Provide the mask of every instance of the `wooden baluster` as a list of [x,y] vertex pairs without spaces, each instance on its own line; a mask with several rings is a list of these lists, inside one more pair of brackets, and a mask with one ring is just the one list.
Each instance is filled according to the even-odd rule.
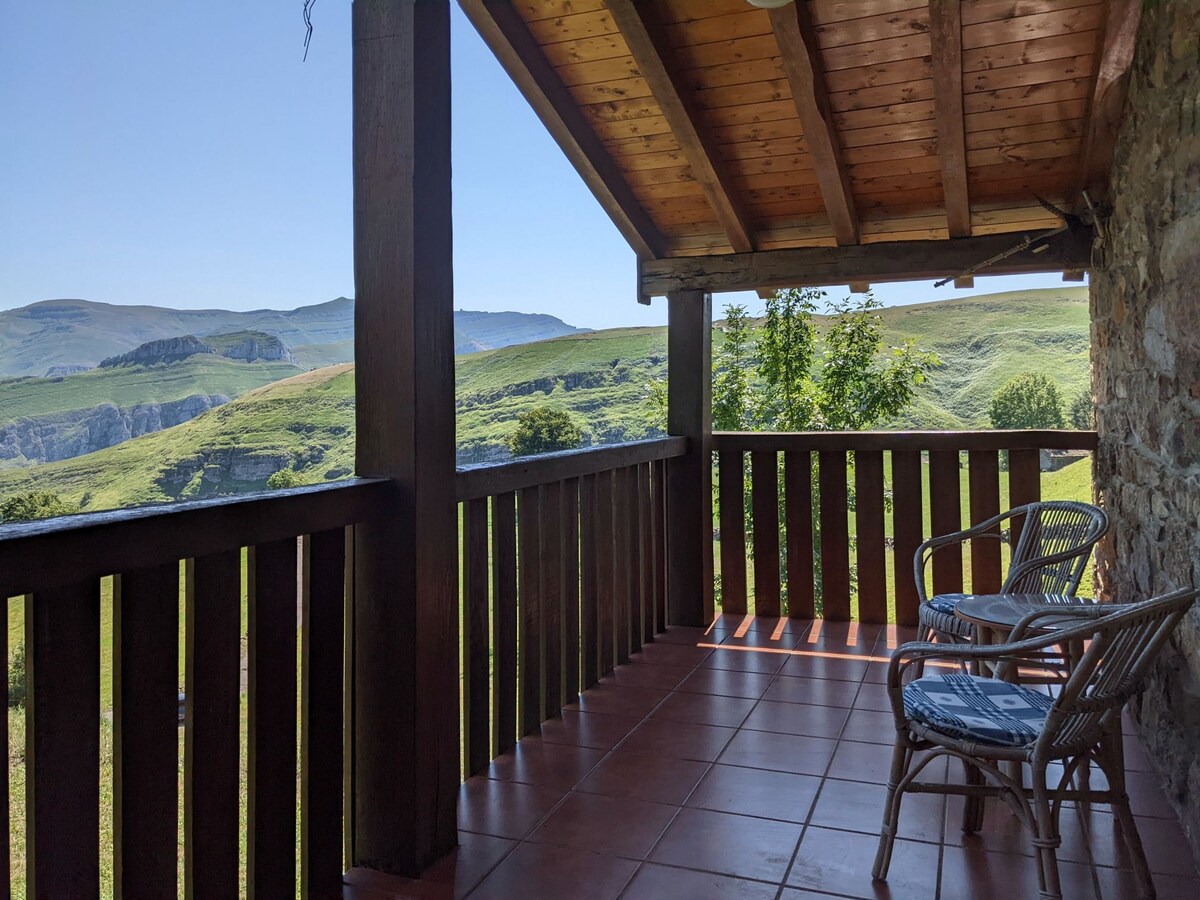
[[518,539],[518,573],[520,585],[520,707],[519,711],[521,736],[538,732],[542,719],[542,659],[543,649],[541,597],[540,539],[541,491],[537,486],[521,490],[518,511],[519,518]]
[[[929,453],[930,467],[930,526],[933,537],[961,531],[961,486],[958,451],[948,450],[936,450]],[[932,561],[934,594],[961,593],[963,585],[962,549],[948,548],[933,555]]]
[[562,644],[563,617],[562,613],[563,595],[562,587],[563,535],[562,485],[558,481],[544,486],[542,490],[542,513],[540,525],[541,554],[539,561],[542,576],[543,644],[544,661],[543,670],[543,719],[559,716],[562,707],[563,663]]
[[595,511],[596,539],[594,550],[596,557],[596,580],[599,644],[599,675],[602,677],[612,671],[615,661],[615,628],[617,619],[616,606],[617,599],[615,570],[614,509],[614,472],[606,471],[596,475]]
[[742,451],[726,451],[718,453],[718,476],[720,540],[721,590],[721,606],[724,613],[743,616],[748,610],[747,595],[744,487],[744,459]]
[[343,869],[342,858],[344,756],[342,743],[344,682],[347,529],[337,528],[304,537],[302,545],[303,567],[301,649],[301,894],[304,898],[340,896]]
[[893,516],[895,588],[896,592],[896,620],[899,625],[917,625],[919,600],[913,576],[913,562],[916,551],[923,539],[923,505],[921,452],[916,450],[892,451]]
[[511,491],[494,496],[492,503],[492,557],[494,640],[494,674],[493,687],[495,738],[495,753],[499,755],[509,751],[515,745],[517,728],[518,666],[517,644],[518,628],[516,497]]
[[[998,453],[994,450],[972,450],[968,452],[970,525],[974,526],[999,514],[999,470]],[[1001,545],[999,540],[991,538],[971,540],[971,591],[979,594],[999,592],[1002,584]],[[998,526],[992,530],[998,534]]]
[[298,541],[294,537],[250,547],[247,556],[248,594],[248,686],[249,690],[247,883],[251,897],[267,897],[283,893],[294,895],[296,886],[297,655]]
[[653,535],[653,504],[652,463],[646,463],[639,466],[639,485],[638,489],[639,515],[640,562],[642,610],[642,644],[653,642],[656,632],[656,624],[654,582],[655,564],[655,549]]
[[[1041,497],[1040,484],[1040,451],[1036,449],[1018,449],[1009,451],[1009,487],[1010,507],[1016,507],[1040,501]],[[1019,516],[1011,520],[1011,545],[1015,549],[1019,541],[1024,522],[1024,516]]]
[[355,857],[354,824],[356,820],[356,759],[354,737],[356,726],[356,689],[355,680],[356,652],[354,640],[355,632],[357,575],[356,570],[356,548],[359,526],[345,527],[344,548],[345,562],[343,588],[344,601],[343,638],[343,738],[342,743],[344,764],[343,771],[343,859],[352,861]]
[[239,736],[241,551],[233,550],[187,561],[186,568],[186,695],[184,807],[185,827],[185,896],[236,896],[239,890]]
[[[6,780],[0,787],[0,847],[5,848],[11,847],[11,830],[9,785]],[[0,853],[0,900],[11,900],[11,853],[6,849]],[[7,614],[0,623],[0,646],[5,647],[5,660],[7,666],[9,639]],[[9,747],[9,724],[7,714],[0,717],[0,747]],[[3,699],[5,711],[9,708],[8,680],[7,675],[0,686],[0,695]],[[7,609],[8,599],[7,593],[0,590],[0,599],[3,599]],[[28,598],[21,597],[22,605],[27,605]]]
[[820,451],[819,456],[819,496],[821,532],[821,557],[823,618],[844,622],[850,618],[850,597],[847,468],[845,451]]
[[641,506],[639,494],[639,471],[637,465],[625,468],[625,492],[626,518],[623,531],[627,547],[627,569],[629,605],[629,630],[630,652],[636,653],[641,651],[643,630],[642,617],[644,612],[641,575],[642,555],[640,515]]
[[780,616],[780,527],[778,499],[778,454],[772,451],[751,453],[752,499],[755,587],[755,615]]
[[652,532],[655,551],[654,588],[655,608],[655,626],[657,634],[665,631],[667,626],[667,588],[666,583],[667,561],[666,534],[666,460],[658,460],[652,464],[653,477],[652,520]]
[[177,562],[115,576],[113,582],[113,653],[114,895],[130,897],[176,896],[177,889],[178,757],[178,660],[180,567]]
[[887,602],[884,509],[884,482],[883,455],[881,451],[855,451],[855,516],[857,545],[856,550],[860,620],[867,623],[885,623],[887,619]]
[[563,482],[562,533],[562,573],[563,645],[564,670],[563,693],[566,703],[575,703],[580,690],[580,565],[579,542],[579,507],[580,485],[578,477]]
[[616,629],[616,652],[618,665],[628,663],[630,656],[630,611],[632,600],[632,582],[630,568],[630,545],[628,534],[630,518],[629,499],[629,468],[621,468],[615,472],[613,495],[614,499],[613,516],[614,551],[614,614]]
[[814,614],[814,588],[815,580],[813,542],[813,513],[811,471],[811,453],[806,450],[784,453],[784,476],[787,552],[788,616],[799,618],[812,618]]
[[485,770],[490,760],[490,704],[489,689],[490,631],[489,627],[488,498],[476,498],[463,504],[463,632],[464,698],[463,757],[465,761],[465,773],[468,778]]
[[[25,596],[26,676],[30,685],[26,703],[26,850],[27,894],[32,897],[93,897],[99,895],[99,704],[100,584],[94,579]],[[236,848],[236,818],[233,833]]]
[[580,633],[582,676],[581,685],[585,690],[593,686],[600,677],[599,617],[598,552],[597,475],[587,475],[580,480],[580,572],[581,580],[580,617]]

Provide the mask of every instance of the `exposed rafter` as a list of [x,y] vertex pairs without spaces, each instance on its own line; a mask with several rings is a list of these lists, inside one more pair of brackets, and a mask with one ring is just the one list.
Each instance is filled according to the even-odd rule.
[[953,238],[970,236],[971,229],[964,128],[961,0],[930,0],[930,32],[935,112],[942,177],[945,209],[949,234]]
[[806,2],[796,2],[770,11],[772,26],[826,209],[833,226],[836,239],[840,245],[858,244],[859,238],[859,221],[829,101],[813,25]]
[[586,120],[572,97],[528,30],[511,0],[458,0],[462,9],[591,190],[639,258],[657,257],[665,253],[665,240],[628,186],[622,174]]
[[751,231],[717,149],[701,129],[686,90],[681,90],[663,59],[643,15],[649,4],[639,4],[629,0],[607,0],[608,10],[626,43],[637,66],[687,160],[694,177],[701,187],[732,247],[738,253],[751,252],[755,247]]

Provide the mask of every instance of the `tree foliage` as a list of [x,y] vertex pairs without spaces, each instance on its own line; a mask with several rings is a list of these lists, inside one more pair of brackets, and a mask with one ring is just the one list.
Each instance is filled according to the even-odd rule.
[[514,456],[521,456],[573,449],[581,446],[583,438],[581,430],[567,411],[547,406],[539,406],[522,413],[518,416],[516,429],[509,439],[509,448]]
[[0,503],[0,522],[12,522],[29,521],[67,515],[75,511],[65,503],[57,493],[46,491],[32,491],[11,496]]
[[1095,410],[1090,391],[1084,390],[1072,401],[1069,411],[1069,418],[1072,427],[1079,430],[1093,430],[1095,426],[1094,418]]
[[749,369],[751,353],[750,319],[745,305],[731,304],[724,309],[726,317],[722,331],[724,336],[713,355],[712,392],[712,426],[715,431],[741,431],[749,425],[748,414],[750,390]]
[[268,477],[267,486],[273,489],[278,489],[293,488],[305,485],[309,483],[305,476],[290,466],[289,467],[278,470]]
[[1015,377],[1002,386],[994,395],[989,410],[989,416],[994,429],[1061,428],[1065,426],[1061,396],[1057,387],[1049,377],[1042,373],[1027,373]]

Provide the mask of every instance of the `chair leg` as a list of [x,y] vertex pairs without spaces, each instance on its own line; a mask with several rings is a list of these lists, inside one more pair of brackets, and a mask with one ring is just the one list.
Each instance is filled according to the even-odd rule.
[[1137,886],[1139,900],[1154,900],[1156,893],[1151,872],[1131,809],[1125,783],[1124,754],[1121,729],[1118,721],[1117,725],[1109,729],[1101,738],[1098,763],[1107,780],[1111,798],[1111,806],[1118,829],[1129,853]]
[[[979,832],[983,826],[986,798],[978,793],[967,793],[964,798],[963,814],[961,828],[964,833],[973,834]],[[979,768],[964,761],[964,775],[965,783],[969,786],[984,786],[987,782]]]
[[1039,863],[1040,900],[1062,900],[1062,896],[1057,859],[1057,849],[1061,841],[1047,788],[1045,767],[1034,767],[1032,774],[1032,792],[1035,833],[1033,842],[1037,851]]
[[912,752],[907,746],[904,734],[897,734],[894,746],[887,795],[885,801],[879,845],[872,872],[873,878],[877,880],[886,880],[898,827],[898,821],[903,791],[899,787],[899,783],[906,775],[911,762]]

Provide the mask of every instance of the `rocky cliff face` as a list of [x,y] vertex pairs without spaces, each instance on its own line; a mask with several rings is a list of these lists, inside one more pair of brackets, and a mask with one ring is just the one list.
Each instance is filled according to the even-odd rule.
[[216,352],[215,348],[192,335],[149,341],[126,353],[104,359],[98,364],[102,369],[126,365],[146,365],[178,361],[197,354],[210,354]]
[[131,365],[151,365],[175,362],[199,354],[218,354],[224,357],[249,362],[261,360],[295,362],[286,344],[274,335],[253,331],[226,334],[211,335],[202,340],[193,335],[189,335],[149,341],[128,352],[102,360],[99,365],[103,368]]
[[136,405],[122,409],[111,403],[85,409],[43,416],[24,418],[0,425],[0,465],[7,466],[51,462],[70,458],[116,445],[132,438],[183,423],[216,406],[229,402],[229,396],[196,394],[175,401]]
[[269,335],[249,335],[243,339],[231,344],[220,351],[224,357],[250,362],[261,360],[295,362],[294,358],[286,345],[276,337]]

